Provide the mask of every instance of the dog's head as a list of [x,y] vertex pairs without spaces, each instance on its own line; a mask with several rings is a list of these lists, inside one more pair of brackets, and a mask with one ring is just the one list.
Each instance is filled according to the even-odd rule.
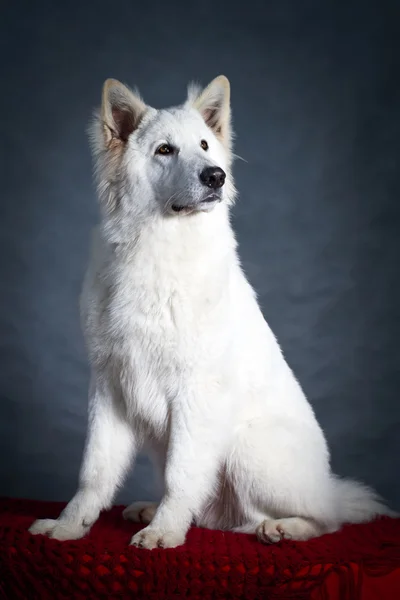
[[220,202],[233,203],[235,191],[230,175],[232,135],[230,121],[230,84],[225,76],[215,78],[203,91],[194,86],[190,86],[187,100],[182,105],[169,109],[157,110],[146,105],[139,95],[116,80],[108,80],[104,83],[101,110],[97,116],[90,131],[95,158],[100,200],[107,214],[118,212],[120,217],[138,218],[157,213],[167,218],[186,216],[190,213],[210,211]]

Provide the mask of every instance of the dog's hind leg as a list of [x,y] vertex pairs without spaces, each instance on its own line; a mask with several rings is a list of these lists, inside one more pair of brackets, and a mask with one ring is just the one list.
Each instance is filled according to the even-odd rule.
[[142,523],[147,525],[151,522],[158,508],[158,504],[154,502],[139,501],[131,504],[123,511],[123,515],[124,519],[130,520],[136,523]]
[[256,528],[256,534],[259,541],[266,543],[276,543],[283,539],[287,539],[297,541],[304,541],[321,535],[326,532],[318,523],[310,519],[299,517],[291,517],[279,519],[266,519]]
[[235,494],[239,501],[242,511],[247,517],[245,523],[235,531],[257,534],[259,540],[266,543],[273,543],[282,539],[305,540],[333,531],[340,526],[337,513],[337,505],[330,473],[328,456],[322,435],[316,427],[289,419],[275,421],[271,419],[269,423],[253,421],[242,429],[239,435],[228,466],[232,480],[235,484]]

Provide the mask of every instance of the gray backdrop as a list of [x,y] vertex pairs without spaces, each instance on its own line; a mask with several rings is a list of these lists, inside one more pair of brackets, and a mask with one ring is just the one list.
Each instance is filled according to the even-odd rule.
[[[87,257],[89,232],[98,217],[85,129],[93,107],[98,103],[104,78],[115,77],[139,87],[148,103],[161,107],[183,101],[188,80],[197,79],[204,84],[222,72],[231,79],[237,154],[246,160],[236,162],[235,171],[240,197],[233,216],[245,269],[258,292],[263,311],[280,340],[289,361],[305,389],[328,436],[333,455],[333,466],[340,474],[364,478],[400,509],[400,402],[400,310],[399,255],[400,246],[399,153],[400,124],[399,49],[395,3],[276,0],[265,2],[154,2],[45,2],[11,2],[1,12],[1,76],[0,355],[0,495],[68,500],[75,490],[85,433],[88,371],[79,325],[77,300]],[[142,456],[118,501],[152,498],[156,493],[149,463]]]

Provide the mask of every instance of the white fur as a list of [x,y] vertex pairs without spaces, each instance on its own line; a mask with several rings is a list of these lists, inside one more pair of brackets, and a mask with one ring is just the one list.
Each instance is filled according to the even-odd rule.
[[[125,511],[125,517],[151,523],[134,537],[131,543],[147,548],[181,545],[192,522],[200,526],[256,533],[263,542],[274,542],[284,537],[301,540],[338,529],[342,523],[366,521],[380,514],[392,514],[369,489],[354,482],[338,480],[330,471],[328,447],[312,410],[261,313],[254,292],[240,267],[234,235],[229,222],[229,207],[234,201],[235,191],[231,174],[231,136],[228,80],[220,76],[203,93],[192,87],[187,102],[178,108],[160,111],[147,107],[139,97],[113,79],[105,83],[101,113],[95,119],[91,131],[102,219],[94,235],[90,263],[82,291],[82,319],[92,371],[89,427],[78,492],[57,520],[38,520],[31,528],[32,533],[45,533],[60,540],[84,536],[103,508],[108,508],[133,459],[145,442],[149,445],[164,478],[165,494],[159,506],[137,503]],[[221,197],[210,203],[201,202],[209,191],[199,180],[200,170],[207,166],[220,166],[228,174]],[[169,157],[154,153],[164,143],[172,144],[177,151]],[[177,202],[186,208],[177,214],[172,207]],[[203,138],[209,145],[207,152],[199,145]]]

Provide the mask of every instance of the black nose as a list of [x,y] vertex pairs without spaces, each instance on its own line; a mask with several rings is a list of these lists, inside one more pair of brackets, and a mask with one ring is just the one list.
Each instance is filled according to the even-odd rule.
[[226,174],[221,168],[217,167],[206,167],[200,174],[200,179],[203,184],[211,188],[216,189],[221,187],[224,185]]

